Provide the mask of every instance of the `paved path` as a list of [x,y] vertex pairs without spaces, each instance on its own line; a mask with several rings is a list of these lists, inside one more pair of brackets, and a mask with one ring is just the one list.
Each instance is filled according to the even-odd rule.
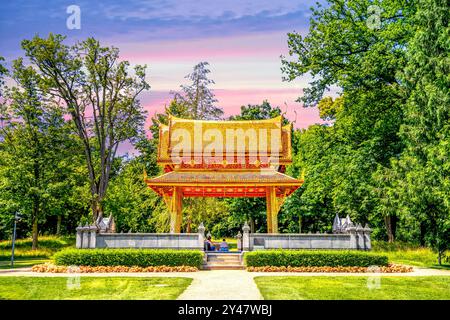
[[261,300],[262,297],[253,279],[252,273],[247,272],[244,270],[214,270],[210,271],[203,271],[197,272],[191,285],[185,290],[183,294],[178,297],[178,300]]

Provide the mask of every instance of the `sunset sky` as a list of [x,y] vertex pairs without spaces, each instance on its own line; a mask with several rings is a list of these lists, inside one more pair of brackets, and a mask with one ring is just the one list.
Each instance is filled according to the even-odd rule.
[[[241,105],[261,103],[265,98],[273,105],[280,106],[291,120],[296,120],[295,126],[303,128],[320,121],[317,110],[313,108],[304,109],[296,100],[311,79],[307,77],[291,82],[282,82],[280,55],[287,55],[287,33],[294,31],[304,34],[308,31],[310,8],[316,1],[270,0],[227,0],[215,1],[195,0],[183,1],[167,0],[145,1],[141,0],[87,1],[76,1],[49,0],[43,1],[15,0],[2,2],[0,13],[0,53],[8,62],[21,55],[20,40],[30,38],[36,34],[46,37],[49,32],[60,33],[67,36],[67,44],[93,35],[105,45],[113,45],[119,48],[123,59],[129,60],[131,64],[148,64],[148,77],[152,89],[141,96],[142,103],[151,115],[156,111],[160,111],[170,100],[169,90],[178,90],[180,85],[187,82],[183,77],[189,73],[194,65],[201,61],[209,61],[211,69],[211,78],[217,83],[212,87],[226,115],[237,114]],[[69,30],[66,26],[67,15],[66,10],[69,5],[78,5],[81,10],[81,30]]]

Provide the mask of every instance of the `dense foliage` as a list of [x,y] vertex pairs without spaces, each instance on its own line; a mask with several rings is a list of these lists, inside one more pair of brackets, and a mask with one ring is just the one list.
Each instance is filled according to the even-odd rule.
[[[289,34],[290,58],[283,58],[283,70],[286,80],[293,80],[302,75],[311,74],[314,78],[300,99],[307,106],[318,106],[321,117],[331,124],[310,126],[307,130],[296,131],[293,138],[297,151],[290,173],[296,176],[305,173],[305,185],[286,201],[284,208],[290,218],[291,231],[330,231],[332,217],[337,213],[343,216],[349,215],[355,222],[368,223],[374,230],[373,237],[392,242],[396,239],[431,246],[442,256],[450,244],[449,173],[449,68],[449,3],[440,0],[374,2],[379,9],[378,24],[369,23],[373,13],[369,8],[373,3],[362,0],[346,1],[330,0],[326,6],[314,8],[309,33],[305,36],[295,33]],[[325,94],[330,89],[334,90],[334,98]]]

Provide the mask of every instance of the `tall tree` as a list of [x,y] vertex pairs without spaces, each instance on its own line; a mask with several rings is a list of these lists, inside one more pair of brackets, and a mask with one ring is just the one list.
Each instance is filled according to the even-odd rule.
[[52,209],[49,205],[52,200],[56,198],[54,184],[60,182],[60,176],[67,168],[58,168],[63,159],[68,156],[70,139],[69,132],[60,109],[55,106],[46,103],[38,85],[40,77],[32,67],[25,67],[21,58],[13,62],[12,77],[18,85],[7,91],[6,98],[7,102],[1,116],[9,121],[1,128],[1,165],[0,176],[3,182],[0,187],[0,199],[11,212],[21,210],[29,219],[32,231],[32,248],[37,249],[39,219],[44,219],[44,214]]
[[181,85],[181,92],[174,93],[174,98],[177,103],[183,105],[187,110],[187,112],[192,119],[208,119],[208,120],[221,118],[223,114],[223,110],[214,104],[218,101],[213,92],[209,87],[210,85],[215,83],[213,80],[208,78],[208,74],[211,72],[208,67],[210,63],[206,62],[201,62],[194,66],[193,72],[184,77],[192,82],[188,85]]
[[406,142],[406,149],[397,165],[397,186],[407,212],[424,226],[422,234],[426,243],[438,252],[438,261],[440,265],[445,252],[450,248],[450,96],[450,59],[449,55],[450,47],[450,30],[449,26],[450,10],[449,2],[445,0],[420,0],[417,13],[414,18],[415,34],[408,49],[408,62],[404,75],[408,100],[406,106],[406,120],[400,133]]
[[134,70],[134,76],[130,74],[129,61],[120,61],[119,56],[119,49],[112,47],[102,47],[98,41],[91,38],[71,46],[63,44],[65,37],[51,34],[46,40],[37,36],[30,40],[23,40],[22,46],[34,67],[36,67],[42,79],[41,84],[48,93],[49,98],[67,111],[73,122],[79,137],[83,143],[86,163],[90,180],[91,206],[94,222],[102,215],[102,202],[107,192],[113,162],[120,143],[129,140],[133,142],[139,135],[143,134],[143,126],[145,118],[145,113],[137,98],[142,91],[150,89],[145,79],[145,66],[135,65]]
[[[334,143],[330,149],[328,174],[335,176],[329,190],[332,200],[329,210],[344,214],[350,214],[364,223],[375,211],[382,212],[385,218],[386,234],[390,241],[394,240],[397,212],[386,202],[378,201],[387,194],[374,180],[374,175],[386,172],[386,168],[391,168],[391,160],[400,156],[403,146],[402,140],[398,135],[403,115],[403,107],[406,101],[399,74],[406,65],[406,47],[413,33],[410,19],[415,11],[415,3],[401,0],[369,2],[365,0],[329,0],[326,6],[313,9],[309,33],[304,37],[296,33],[289,33],[288,43],[293,60],[283,59],[282,70],[287,81],[309,73],[314,78],[299,100],[307,106],[319,105],[324,119],[333,121],[331,133]],[[338,86],[341,96],[336,104],[323,95],[333,86]],[[369,11],[371,5],[376,5],[379,10],[379,24],[374,27],[369,21],[373,12]],[[307,160],[312,166],[321,159],[311,159]],[[314,187],[310,184],[305,184],[305,188]]]

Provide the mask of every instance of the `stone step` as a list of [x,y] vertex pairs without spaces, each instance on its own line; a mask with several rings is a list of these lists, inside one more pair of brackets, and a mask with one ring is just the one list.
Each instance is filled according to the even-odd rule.
[[241,265],[243,264],[239,261],[207,261],[207,265],[213,264],[218,265]]
[[238,260],[230,261],[232,260],[226,261],[210,260],[205,262],[207,263],[205,264],[215,264],[219,265],[222,264],[227,265],[232,264],[240,265],[244,264],[240,261]]
[[243,270],[246,268],[243,264],[242,254],[234,253],[207,253],[206,263],[204,264],[202,269],[207,270]]
[[204,270],[245,270],[245,266],[241,265],[219,265],[213,264],[215,265],[207,264],[209,265],[205,265],[201,268]]
[[218,257],[208,256],[207,259],[209,261],[239,261],[242,259],[238,256],[239,257]]
[[207,256],[213,258],[230,258],[232,259],[239,258],[243,255],[239,254],[215,254],[207,253]]

